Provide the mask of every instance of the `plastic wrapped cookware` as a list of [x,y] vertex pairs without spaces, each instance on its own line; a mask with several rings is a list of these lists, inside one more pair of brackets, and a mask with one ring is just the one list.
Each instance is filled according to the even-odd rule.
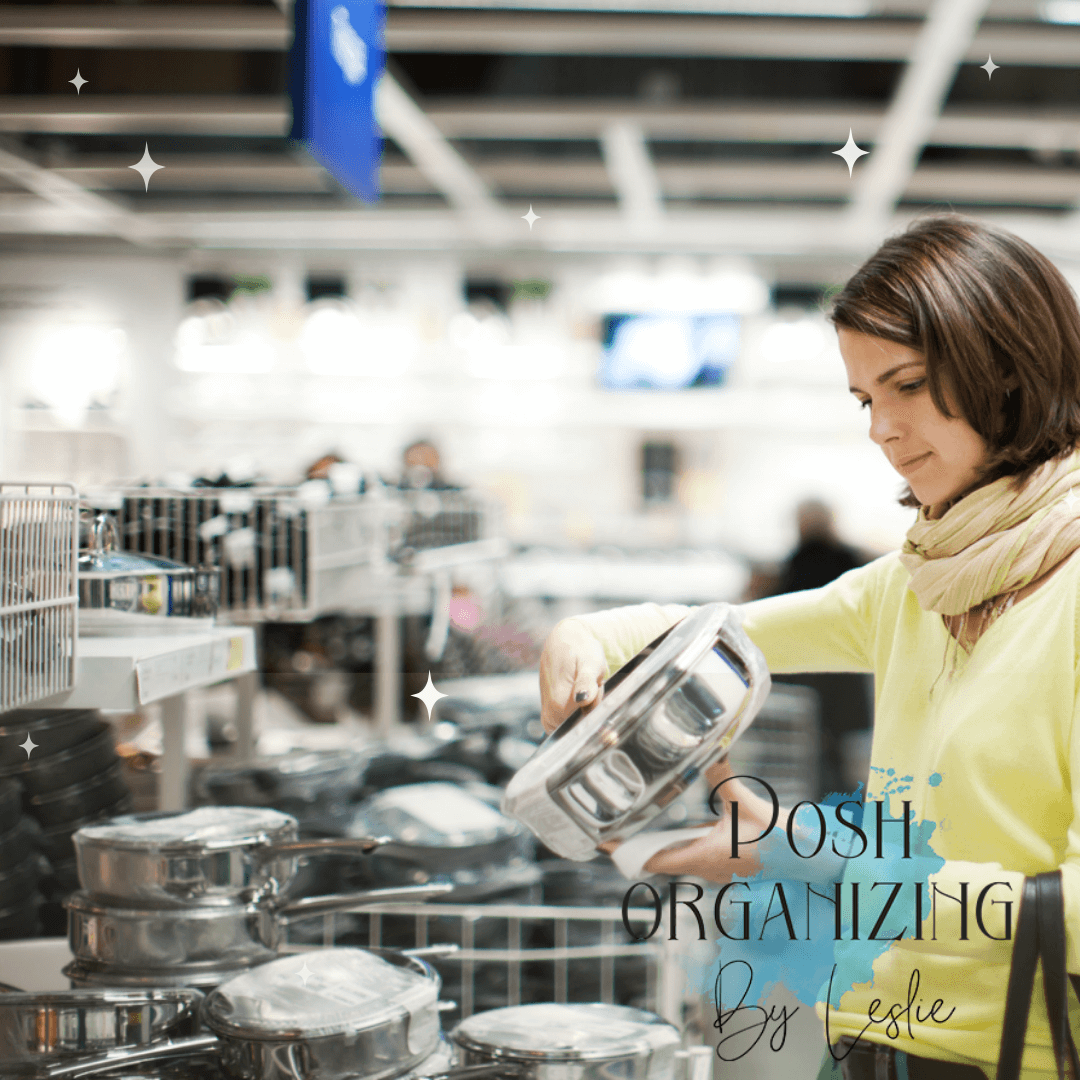
[[507,785],[502,810],[523,822],[557,855],[581,862],[596,857],[600,843],[625,840],[641,829],[689,786],[706,766],[723,756],[761,708],[770,689],[770,679],[763,655],[742,630],[735,609],[726,604],[709,604],[697,609],[646,647],[606,683],[602,700],[588,712],[577,710],[546,740]]
[[485,1011],[461,1021],[449,1035],[458,1048],[462,1067],[499,1063],[516,1070],[521,1080],[672,1080],[675,1074],[675,1054],[682,1044],[678,1028],[652,1013],[627,1007],[597,1003],[577,1004],[539,1003]]

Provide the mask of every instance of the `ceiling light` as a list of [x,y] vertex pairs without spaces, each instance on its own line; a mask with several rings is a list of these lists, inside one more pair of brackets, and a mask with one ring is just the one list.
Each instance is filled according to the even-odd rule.
[[1080,0],[1047,0],[1041,6],[1041,15],[1044,21],[1062,24],[1080,24]]

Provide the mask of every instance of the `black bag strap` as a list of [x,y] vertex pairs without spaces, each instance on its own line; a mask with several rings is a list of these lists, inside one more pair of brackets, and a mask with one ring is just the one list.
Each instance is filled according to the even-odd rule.
[[1060,870],[1025,879],[1008,983],[997,1074],[997,1080],[1019,1080],[1021,1062],[1034,987],[1035,971],[1038,961],[1042,959],[1044,991],[1059,1080],[1080,1080],[1080,1062],[1068,1020],[1068,988],[1071,981],[1074,990],[1080,998],[1080,979],[1066,973],[1066,938],[1064,922],[1064,902]]

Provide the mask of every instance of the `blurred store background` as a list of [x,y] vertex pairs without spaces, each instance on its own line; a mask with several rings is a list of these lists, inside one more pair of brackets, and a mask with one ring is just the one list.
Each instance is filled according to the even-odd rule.
[[[63,933],[62,899],[73,887],[72,823],[122,808],[274,797],[290,771],[264,761],[291,750],[368,754],[335,789],[348,805],[407,783],[503,783],[539,738],[535,672],[543,637],[562,616],[626,602],[738,600],[804,586],[899,546],[913,513],[896,505],[903,485],[867,437],[868,419],[849,394],[827,309],[829,297],[884,237],[924,210],[956,210],[1003,224],[1035,243],[1080,282],[1079,0],[391,0],[386,15],[387,68],[376,101],[385,139],[378,203],[360,203],[288,135],[289,2],[5,4],[0,15],[0,479],[77,485],[87,549],[91,517],[111,514],[121,548],[172,557],[215,580],[218,628],[242,630],[190,680],[143,657],[130,708],[74,677],[34,695],[20,682],[0,707],[107,709],[124,763],[124,784],[58,808],[23,800],[53,865],[42,885],[41,927]],[[870,709],[867,683],[807,684],[778,685],[746,757],[794,799],[854,785],[865,775]],[[451,867],[469,900],[538,898],[517,840],[490,895]],[[588,903],[621,895],[613,882],[545,878],[545,902]],[[81,679],[106,668],[107,618],[83,618]],[[322,803],[300,824],[323,836],[345,827]],[[22,632],[21,592],[0,592],[9,635]],[[429,676],[445,697],[432,716],[417,698]],[[265,772],[233,777],[223,765],[256,756]],[[151,640],[145,593],[133,637]],[[11,714],[0,729],[21,739],[26,716]],[[0,771],[17,777],[27,762],[0,755]],[[325,758],[295,765],[321,778]]]

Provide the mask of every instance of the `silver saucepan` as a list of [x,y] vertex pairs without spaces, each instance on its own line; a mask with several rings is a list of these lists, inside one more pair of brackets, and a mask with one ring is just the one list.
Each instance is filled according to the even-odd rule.
[[462,1067],[498,1064],[517,1071],[524,1080],[673,1080],[681,1037],[677,1028],[654,1013],[627,1007],[599,1003],[577,1004],[540,1003],[484,1011],[461,1021],[449,1035],[458,1048]]
[[197,1033],[201,992],[191,989],[153,989],[137,991],[112,989],[108,990],[40,993],[12,992],[0,995],[0,1057],[5,1075],[9,1070],[20,1072],[67,1060],[72,1055],[107,1053],[121,1047],[140,1047],[163,1039],[184,1037]]
[[216,1050],[227,1073],[238,1080],[382,1080],[408,1072],[434,1056],[441,1047],[438,1005],[439,975],[421,959],[394,952],[346,948],[326,948],[283,957],[222,984],[205,999],[201,1015],[206,1034],[126,1051],[118,1051],[51,1067],[43,1073],[52,1080],[71,1079],[148,1061],[190,1056]]
[[129,904],[165,905],[188,901],[229,905],[284,894],[296,873],[301,859],[325,853],[365,855],[383,843],[374,838],[299,841],[297,818],[265,807],[203,807],[194,810],[128,815],[86,826],[73,834],[80,884],[98,898]]
[[247,903],[221,904],[158,908],[103,905],[87,892],[75,892],[65,902],[68,912],[69,943],[76,960],[140,971],[211,964],[230,966],[262,964],[276,956],[287,922],[333,911],[361,911],[370,906],[395,902],[412,903],[443,895],[453,890],[449,882],[429,885],[370,890],[309,898],[283,905],[275,896]]

